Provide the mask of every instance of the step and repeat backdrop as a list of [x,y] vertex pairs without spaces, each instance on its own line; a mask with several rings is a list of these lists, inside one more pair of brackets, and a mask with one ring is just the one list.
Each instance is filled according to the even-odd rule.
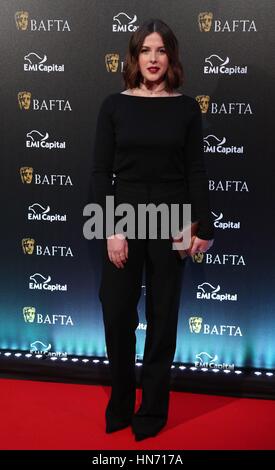
[[[275,2],[268,0],[169,0],[114,1],[110,0],[43,0],[31,1],[1,0],[1,143],[1,162],[2,226],[0,347],[2,351],[21,351],[42,352],[48,355],[106,356],[101,308],[98,296],[101,268],[101,241],[84,239],[84,206],[92,201],[91,168],[96,121],[101,102],[109,94],[123,90],[122,70],[130,35],[148,18],[160,18],[170,26],[180,41],[180,55],[185,72],[185,84],[179,91],[196,98],[200,104],[204,128],[204,146],[216,239],[213,248],[201,257],[187,259],[184,274],[175,361],[231,370],[242,367],[271,369],[275,367],[274,235],[273,205],[274,201],[274,76],[275,62],[273,49]],[[142,358],[146,326],[144,307],[146,286],[144,282],[138,307],[140,322],[137,332],[137,358]]]

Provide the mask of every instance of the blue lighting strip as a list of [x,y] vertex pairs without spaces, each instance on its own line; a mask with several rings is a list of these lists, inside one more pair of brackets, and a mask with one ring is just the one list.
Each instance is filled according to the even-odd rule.
[[[5,350],[0,351],[0,357],[5,358],[31,359],[32,358],[45,360],[45,359],[53,361],[62,362],[71,362],[79,364],[96,365],[96,364],[103,365],[108,365],[109,363],[108,358],[88,358],[80,356],[76,356],[64,357],[56,356],[48,357],[43,354],[36,354],[28,352],[18,352]],[[213,368],[199,367],[181,364],[182,363],[178,363],[172,365],[171,369],[183,372],[191,371],[194,372],[222,373],[223,373],[229,376],[233,374],[240,375],[240,376],[248,373],[260,377],[266,376],[267,377],[271,377],[275,376],[275,371],[271,370],[258,370],[250,369],[249,372],[246,370],[241,370],[241,368],[234,370]],[[137,359],[136,367],[141,367],[143,362]]]

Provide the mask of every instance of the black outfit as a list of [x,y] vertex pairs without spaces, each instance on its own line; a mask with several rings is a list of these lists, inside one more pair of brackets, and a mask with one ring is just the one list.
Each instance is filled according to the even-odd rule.
[[[147,235],[145,239],[128,239],[128,258],[123,269],[118,269],[108,258],[106,239],[103,244],[103,269],[99,295],[102,305],[107,349],[112,379],[112,394],[106,412],[107,432],[122,428],[131,422],[136,435],[154,435],[166,424],[168,412],[170,372],[176,346],[177,322],[180,297],[182,270],[185,263],[172,248],[172,239],[150,239]],[[192,203],[192,220],[199,219],[198,237],[208,240],[214,237],[212,217],[209,206],[207,174],[204,166],[201,110],[196,100],[186,95],[151,98],[115,93],[106,97],[101,105],[97,122],[92,173],[95,201],[105,208],[105,195],[115,195],[115,205],[126,202],[136,207],[138,203]],[[147,327],[141,379],[143,393],[141,407],[133,417],[135,402],[135,330],[138,325],[137,306],[141,292],[142,274],[144,264],[146,276],[146,311]]]

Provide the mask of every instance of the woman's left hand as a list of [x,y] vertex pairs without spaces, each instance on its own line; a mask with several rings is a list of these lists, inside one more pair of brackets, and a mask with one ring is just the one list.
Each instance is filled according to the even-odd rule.
[[205,252],[209,250],[212,246],[214,242],[214,239],[210,240],[205,240],[195,236],[193,240],[192,246],[187,251],[190,256],[192,256],[199,252]]

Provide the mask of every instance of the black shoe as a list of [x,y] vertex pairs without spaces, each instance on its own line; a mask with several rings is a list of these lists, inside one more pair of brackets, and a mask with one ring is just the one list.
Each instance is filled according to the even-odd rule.
[[114,425],[106,423],[106,433],[108,434],[124,429],[129,426],[130,426],[131,422],[131,420],[127,421],[126,421],[123,423]]
[[147,435],[148,434],[138,433],[136,434],[135,435],[135,441],[141,441],[145,439],[151,437],[153,437],[158,433]]
[[156,436],[165,426],[167,422],[167,418],[163,418],[147,415],[140,415],[136,413],[133,418],[132,423],[132,430],[135,436],[136,441],[140,441],[147,438]]

